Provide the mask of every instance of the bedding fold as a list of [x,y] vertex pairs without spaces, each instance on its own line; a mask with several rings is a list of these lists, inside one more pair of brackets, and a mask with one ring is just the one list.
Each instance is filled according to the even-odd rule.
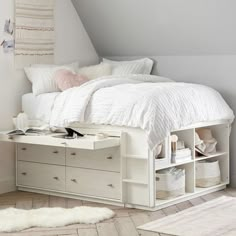
[[195,123],[208,121],[223,120],[228,120],[232,122],[234,118],[233,112],[218,92],[213,89],[203,85],[186,83],[176,83],[169,79],[162,77],[150,75],[132,75],[128,76],[109,76],[100,78],[86,83],[81,86],[64,91],[56,97],[52,111],[50,126],[64,127],[76,122],[91,124],[100,124],[120,126],[137,127],[145,130],[150,149],[161,143],[170,132]]

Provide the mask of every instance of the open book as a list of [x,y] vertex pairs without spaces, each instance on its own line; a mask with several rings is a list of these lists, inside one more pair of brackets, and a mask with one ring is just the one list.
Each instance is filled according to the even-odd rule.
[[11,131],[7,133],[9,136],[20,135],[43,135],[48,134],[51,132],[47,129],[35,128],[27,128],[25,129],[18,129]]

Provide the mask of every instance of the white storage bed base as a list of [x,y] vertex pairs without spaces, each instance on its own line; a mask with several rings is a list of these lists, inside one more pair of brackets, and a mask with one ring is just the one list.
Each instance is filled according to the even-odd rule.
[[[78,145],[72,140],[67,141],[47,136],[43,137],[38,137],[20,136],[10,139],[4,132],[0,136],[0,141],[7,141],[17,143],[16,153],[17,157],[16,165],[17,173],[17,177],[16,184],[19,190],[48,194],[91,201],[128,207],[150,210],[156,210],[162,208],[199,196],[212,192],[224,189],[229,182],[229,140],[230,126],[228,121],[217,121],[200,123],[180,130],[175,132],[187,145],[192,150],[193,160],[185,163],[177,164],[160,165],[156,164],[154,154],[148,147],[145,132],[138,128],[134,128],[94,125],[73,125],[83,133],[90,134],[95,134],[99,132],[107,133],[111,136],[110,141],[97,142],[92,139],[83,143]],[[177,166],[185,169],[186,175],[186,194],[182,196],[167,200],[160,200],[156,199],[156,179],[155,175],[157,170],[168,168],[169,167]],[[216,186],[207,188],[195,188],[195,162],[204,159],[212,159],[219,160],[222,176],[222,183]],[[211,127],[214,137],[218,140],[217,153],[211,156],[198,158],[195,155],[195,128],[200,127]],[[47,161],[39,156],[46,152],[48,147],[50,153],[63,153],[61,163],[55,163],[51,156]],[[27,181],[23,178],[31,173],[33,167],[33,172],[44,173],[45,180],[36,177],[29,177]],[[76,148],[79,154],[83,150],[85,158],[80,159],[79,157],[76,163],[72,158],[77,155]],[[101,157],[102,165],[96,164],[95,156],[99,158]],[[170,155],[169,148],[165,148],[165,155]],[[38,161],[31,158],[35,155],[39,157]],[[115,155],[119,155],[120,161],[115,160]],[[30,152],[29,154],[21,153],[22,150]],[[114,163],[110,165],[106,163],[108,160]],[[58,189],[51,187],[55,183]],[[165,143],[169,144],[169,138],[167,138]],[[58,182],[63,181],[61,188]],[[51,180],[47,182],[47,174],[49,179]],[[109,157],[109,151],[109,147],[111,154]],[[30,149],[31,146],[36,149]],[[46,172],[48,167],[50,171]]]

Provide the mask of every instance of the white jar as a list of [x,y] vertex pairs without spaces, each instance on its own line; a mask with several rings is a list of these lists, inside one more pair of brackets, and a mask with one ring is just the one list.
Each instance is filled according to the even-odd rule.
[[29,127],[29,123],[27,114],[23,112],[19,113],[16,119],[16,128],[22,130],[23,130]]

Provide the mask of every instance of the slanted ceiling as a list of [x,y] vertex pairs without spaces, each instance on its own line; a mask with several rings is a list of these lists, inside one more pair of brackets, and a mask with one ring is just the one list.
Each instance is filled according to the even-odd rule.
[[236,54],[236,13],[235,15],[236,4],[236,0],[72,0],[83,23],[99,55],[104,56],[129,56],[152,55],[201,55],[224,54]]

